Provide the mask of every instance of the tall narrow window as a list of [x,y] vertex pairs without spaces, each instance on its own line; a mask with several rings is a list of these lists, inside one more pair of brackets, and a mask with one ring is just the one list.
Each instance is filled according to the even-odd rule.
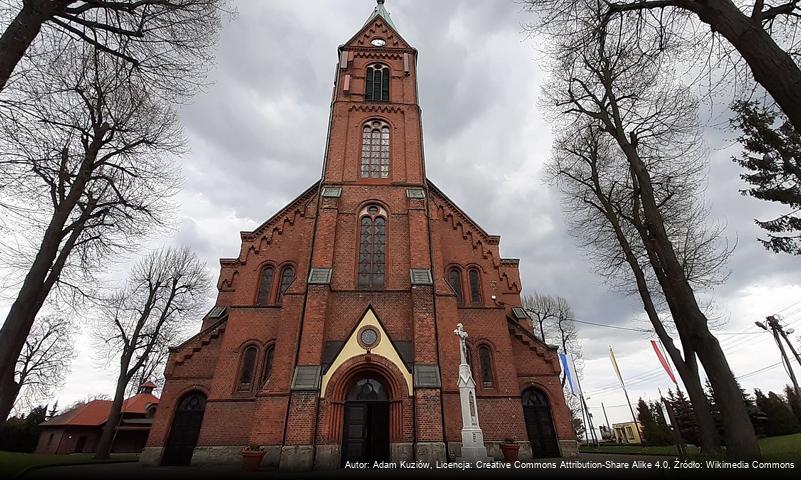
[[250,346],[245,349],[242,358],[239,379],[239,384],[238,391],[250,391],[254,378],[256,365],[257,349],[255,346]]
[[360,234],[358,276],[358,287],[364,289],[379,289],[384,287],[385,273],[386,238],[386,222],[385,213],[379,206],[371,205],[365,209],[360,221]]
[[261,378],[260,383],[261,386],[265,385],[271,376],[273,364],[274,352],[274,344],[267,347],[265,352]]
[[479,349],[479,358],[481,369],[482,386],[486,387],[493,387],[492,359],[490,350],[488,346],[482,345]]
[[389,102],[389,97],[390,71],[387,66],[379,64],[367,66],[366,77],[365,100],[370,101],[374,101]]
[[470,286],[471,304],[480,304],[482,300],[481,297],[481,292],[480,275],[478,269],[473,268],[468,271],[469,282]]
[[461,272],[458,268],[454,267],[449,270],[448,277],[448,281],[456,295],[457,304],[462,305],[464,302],[462,287],[462,281]]
[[257,305],[264,306],[269,305],[272,288],[274,273],[274,268],[268,265],[263,268],[261,273],[257,301]]
[[282,303],[283,297],[286,292],[293,281],[295,276],[294,269],[292,266],[286,266],[282,271],[280,285],[279,290],[277,294],[277,298],[276,303]]
[[363,131],[363,142],[361,158],[361,178],[389,178],[390,152],[390,129],[389,125],[382,121],[374,120],[365,125]]

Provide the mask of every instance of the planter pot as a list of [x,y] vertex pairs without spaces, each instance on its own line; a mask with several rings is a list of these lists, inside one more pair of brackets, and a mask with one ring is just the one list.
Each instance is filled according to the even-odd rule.
[[266,452],[262,450],[243,450],[241,451],[243,466],[244,471],[254,472],[258,471],[261,464],[263,458]]
[[513,444],[504,443],[499,444],[506,462],[512,463],[518,460],[520,445],[518,444]]

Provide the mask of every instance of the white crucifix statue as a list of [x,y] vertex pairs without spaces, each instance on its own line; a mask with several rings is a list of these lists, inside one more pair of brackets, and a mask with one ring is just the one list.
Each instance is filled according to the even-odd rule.
[[460,322],[454,332],[460,343],[460,360],[458,386],[459,387],[463,426],[462,431],[462,440],[461,459],[472,462],[492,460],[488,457],[483,440],[483,433],[479,424],[478,411],[475,393],[475,383],[472,377],[471,368],[467,361],[467,353],[466,340],[469,336]]

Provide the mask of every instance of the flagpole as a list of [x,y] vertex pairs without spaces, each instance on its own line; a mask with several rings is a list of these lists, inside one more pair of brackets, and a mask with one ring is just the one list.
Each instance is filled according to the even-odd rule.
[[[586,411],[585,420],[585,431],[588,425],[590,429],[590,434],[592,435],[594,444],[596,443],[595,438],[595,434],[590,416],[589,410],[586,404],[583,394],[583,390],[581,386],[578,372],[575,366],[574,356],[570,353],[570,359],[575,375],[576,382],[578,387],[580,403],[582,406],[583,415]],[[589,437],[587,437],[587,442],[589,446]]]
[[611,344],[609,348],[610,353],[610,357],[612,361],[613,365],[618,377],[628,405],[630,409],[631,415],[636,427],[638,423],[630,399],[628,395],[622,375],[620,371],[613,352]]

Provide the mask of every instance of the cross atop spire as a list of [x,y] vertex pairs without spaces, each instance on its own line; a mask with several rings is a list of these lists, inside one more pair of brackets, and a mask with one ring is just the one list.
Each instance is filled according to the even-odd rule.
[[397,30],[397,29],[392,20],[389,13],[384,6],[385,0],[377,0],[377,5],[374,10],[374,11],[368,19],[365,25],[368,24],[376,18],[380,16],[386,23],[394,29]]

